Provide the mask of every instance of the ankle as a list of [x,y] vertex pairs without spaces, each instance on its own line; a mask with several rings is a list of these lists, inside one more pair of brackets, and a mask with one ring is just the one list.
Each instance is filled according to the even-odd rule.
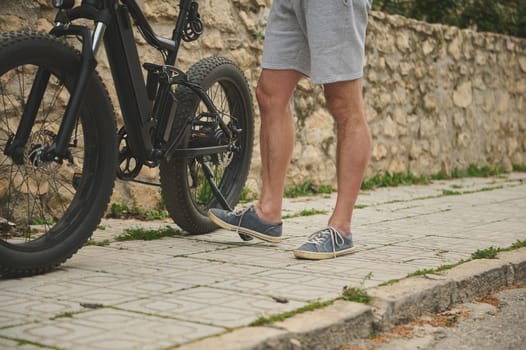
[[351,228],[349,224],[343,224],[333,223],[329,222],[329,226],[334,228],[335,229],[343,235],[347,237],[350,237],[351,235]]
[[265,208],[259,203],[255,206],[256,210],[256,213],[261,220],[271,223],[279,223],[282,221],[281,218],[281,211],[279,210],[269,210]]

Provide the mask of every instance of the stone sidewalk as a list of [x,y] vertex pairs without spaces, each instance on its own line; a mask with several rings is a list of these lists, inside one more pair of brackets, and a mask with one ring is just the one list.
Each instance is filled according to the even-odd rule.
[[[434,182],[430,185],[384,188],[361,193],[354,218],[354,239],[359,251],[355,254],[334,260],[314,261],[295,260],[291,251],[305,240],[312,231],[324,225],[334,202],[334,195],[319,196],[285,200],[286,214],[293,217],[284,221],[285,239],[279,246],[255,241],[242,243],[235,233],[219,230],[210,234],[197,236],[185,235],[153,241],[113,242],[106,246],[87,245],[57,270],[45,275],[22,279],[0,280],[0,349],[165,349],[187,344],[198,349],[200,339],[241,330],[260,317],[296,310],[314,301],[325,301],[340,297],[344,286],[373,287],[390,280],[403,278],[416,270],[434,268],[469,258],[476,250],[491,247],[508,247],[517,241],[526,239],[526,173],[515,173],[496,178],[472,178]],[[127,228],[136,227],[152,229],[175,225],[169,221],[143,222],[136,221],[103,220],[101,229],[95,232],[94,241],[110,240]],[[312,216],[299,216],[300,211],[313,209],[328,212]],[[526,262],[526,250],[521,250],[518,257]]]

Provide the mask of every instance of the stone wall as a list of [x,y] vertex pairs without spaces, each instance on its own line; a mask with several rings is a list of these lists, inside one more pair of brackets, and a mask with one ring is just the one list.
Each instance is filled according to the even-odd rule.
[[[526,164],[526,40],[419,22],[401,17],[372,12],[369,19],[364,87],[367,113],[373,140],[372,157],[366,174],[371,175],[383,171],[428,174],[466,168],[469,164],[501,166],[509,170],[513,164]],[[185,69],[201,58],[211,55],[225,55],[235,60],[241,66],[253,89],[257,81],[265,26],[271,0],[201,0],[200,4],[202,17],[205,24],[205,35],[196,42],[183,44],[178,65]],[[310,179],[316,183],[335,185],[335,133],[333,121],[325,110],[322,88],[303,79],[292,100],[297,122],[296,145],[287,181],[288,185],[298,184]],[[0,2],[0,30],[25,28],[50,29],[54,13],[47,0]],[[178,10],[174,1],[139,1],[157,33],[164,36],[170,36]],[[255,150],[249,184],[252,189],[257,190],[260,166],[258,140],[255,140]],[[115,201],[137,197],[136,188],[119,183]],[[137,36],[142,57],[158,63],[161,56],[154,50],[150,50],[141,37]],[[98,68],[105,80],[111,78],[103,53]],[[155,178],[156,172],[146,171],[146,177]],[[154,197],[157,190],[148,189]]]

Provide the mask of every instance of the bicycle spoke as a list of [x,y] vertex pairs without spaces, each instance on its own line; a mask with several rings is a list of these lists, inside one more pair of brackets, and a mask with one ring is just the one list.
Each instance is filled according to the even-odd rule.
[[[64,84],[57,77],[53,77],[50,81],[40,105],[37,116],[24,151],[24,164],[15,165],[8,156],[0,155],[0,179],[7,189],[1,195],[1,216],[15,223],[15,236],[19,238],[12,242],[27,243],[37,237],[30,232],[31,225],[36,224],[39,228],[39,236],[49,231],[51,222],[57,217],[61,217],[67,209],[67,202],[62,198],[75,196],[75,192],[71,185],[75,164],[72,163],[71,172],[67,167],[54,163],[34,163],[34,160],[29,158],[33,148],[47,146],[54,142],[54,135],[60,125],[63,107],[59,105],[61,96],[65,90]],[[0,87],[1,114],[0,119],[0,145],[4,148],[7,144],[9,138],[14,136],[18,127],[18,123],[27,99],[28,85],[34,81],[37,68],[33,66],[21,66],[2,76]],[[75,159],[82,158],[82,150],[72,151]],[[78,121],[75,130],[75,140],[79,140],[79,126]],[[2,233],[1,239],[6,239],[10,234]],[[65,174],[71,173],[71,179]],[[51,204],[56,209],[51,209]]]

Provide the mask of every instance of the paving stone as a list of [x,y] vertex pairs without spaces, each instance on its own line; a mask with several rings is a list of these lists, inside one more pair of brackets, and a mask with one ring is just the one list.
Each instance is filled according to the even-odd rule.
[[177,320],[140,314],[120,310],[103,309],[74,315],[70,317],[36,323],[0,330],[0,336],[12,337],[46,344],[62,348],[79,349],[128,349],[132,348],[149,349],[158,349],[172,345],[180,344],[188,341],[222,332],[223,328],[216,327]]
[[[198,348],[196,344],[220,344],[227,339],[239,338],[233,349],[249,346],[296,346],[286,332],[269,328],[252,328],[226,333],[230,329],[245,326],[259,317],[295,310],[315,300],[331,300],[340,296],[344,286],[370,288],[394,279],[400,279],[417,270],[433,268],[467,259],[478,249],[509,246],[518,240],[526,240],[526,174],[510,174],[507,178],[465,179],[438,181],[426,186],[403,186],[364,192],[357,203],[368,206],[354,211],[353,238],[358,249],[356,253],[336,259],[317,261],[296,260],[291,251],[305,241],[310,234],[326,225],[337,195],[284,199],[286,213],[295,214],[305,209],[328,210],[327,214],[295,217],[284,221],[284,241],[278,245],[258,241],[242,242],[235,232],[220,230],[204,235],[183,235],[151,241],[114,242],[107,246],[86,246],[59,268],[45,275],[22,279],[0,280],[0,348],[33,349],[32,344],[19,345],[9,337],[63,349],[164,349],[180,345],[185,349]],[[94,235],[94,240],[112,239],[129,228],[156,229],[175,225],[167,220],[152,222],[103,219],[104,230],[98,229]],[[491,283],[509,283],[526,275],[526,265],[518,264],[512,272],[508,265],[487,277]],[[475,192],[456,196],[441,196],[444,189]],[[524,249],[513,256],[513,264],[526,260]],[[462,283],[478,288],[476,283],[464,278]],[[82,307],[87,303],[99,308]],[[481,189],[502,186],[490,191]]]

